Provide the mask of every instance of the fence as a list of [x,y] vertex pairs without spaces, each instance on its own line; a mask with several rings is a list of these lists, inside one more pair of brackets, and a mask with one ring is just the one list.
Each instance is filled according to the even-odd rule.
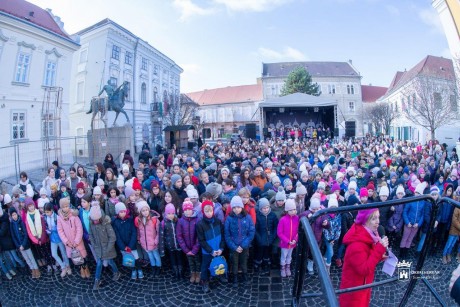
[[[444,202],[460,209],[460,203],[449,198],[442,198],[437,202],[429,195],[420,196],[400,199],[381,203],[377,203],[355,206],[347,206],[336,208],[325,209],[317,212],[309,219],[302,217],[300,221],[299,236],[299,243],[296,254],[297,257],[294,278],[294,283],[292,293],[292,306],[299,306],[301,298],[314,297],[318,297],[322,296],[326,301],[328,306],[339,306],[337,299],[338,294],[351,292],[379,286],[397,281],[399,277],[394,277],[384,280],[361,286],[346,289],[334,290],[331,280],[324,264],[321,252],[315,238],[313,230],[311,226],[318,217],[330,213],[339,213],[349,211],[356,211],[365,209],[387,207],[402,204],[406,204],[414,201],[425,200],[432,203],[430,224],[424,244],[416,262],[415,274],[411,274],[411,279],[402,299],[398,306],[405,306],[419,279],[424,283],[442,307],[447,305],[428,280],[419,273],[422,269],[426,258],[433,233],[434,226],[437,214],[441,203]],[[321,293],[304,293],[303,288],[305,283],[307,252],[309,249],[316,265],[317,264],[322,291]]]

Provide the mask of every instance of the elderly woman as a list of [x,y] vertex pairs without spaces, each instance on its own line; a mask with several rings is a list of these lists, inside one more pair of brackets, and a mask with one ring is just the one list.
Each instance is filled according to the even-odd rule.
[[[359,286],[372,283],[374,279],[375,269],[378,263],[384,259],[386,250],[388,246],[388,237],[381,238],[378,234],[377,229],[379,225],[379,211],[376,207],[372,209],[360,210],[353,225],[343,238],[343,242],[347,247],[344,260],[340,289],[342,289]],[[340,306],[351,306],[355,307],[362,306],[369,306],[371,297],[371,288],[344,294],[340,294]]]

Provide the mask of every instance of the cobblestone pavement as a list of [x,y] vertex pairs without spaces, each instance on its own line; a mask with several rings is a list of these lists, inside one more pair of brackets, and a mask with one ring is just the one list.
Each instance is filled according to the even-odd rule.
[[[173,278],[171,271],[167,268],[159,278],[152,278],[149,269],[145,270],[145,278],[141,280],[131,281],[129,271],[122,267],[122,278],[116,282],[111,281],[111,272],[110,268],[105,268],[103,274],[103,284],[99,291],[92,291],[93,279],[83,281],[74,269],[73,274],[62,279],[59,275],[48,275],[42,270],[42,278],[35,280],[31,279],[30,274],[19,274],[10,282],[3,277],[0,283],[0,297],[2,306],[148,306],[289,306],[291,302],[291,290],[293,283],[293,277],[282,279],[277,270],[272,270],[269,276],[256,276],[251,273],[251,282],[245,287],[241,286],[237,289],[216,282],[211,284],[212,293],[204,295],[199,285],[190,285],[187,279],[178,281]],[[452,271],[456,266],[455,260],[447,265],[442,265],[439,257],[432,257],[427,260],[424,270],[440,271],[431,281],[434,287],[449,306],[455,306],[454,302],[449,297],[447,291],[448,282]],[[399,281],[373,289],[371,306],[397,306],[409,282]],[[424,284],[420,280],[409,300],[409,306],[439,306]],[[321,292],[318,276],[306,276],[305,290],[309,292]],[[325,301],[320,298],[302,300],[302,305],[315,306],[326,306]],[[341,270],[332,266],[331,275],[334,286],[338,288]],[[376,280],[381,280],[386,278],[381,271],[381,265],[377,268]]]

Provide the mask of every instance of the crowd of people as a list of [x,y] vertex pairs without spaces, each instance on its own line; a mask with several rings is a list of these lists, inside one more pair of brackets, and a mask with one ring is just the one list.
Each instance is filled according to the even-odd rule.
[[[2,194],[0,216],[0,258],[1,270],[9,280],[17,274],[17,267],[29,267],[33,278],[39,278],[43,271],[59,273],[63,279],[77,269],[83,279],[94,275],[94,289],[100,289],[103,266],[111,266],[114,281],[120,278],[119,263],[131,268],[131,279],[142,279],[147,271],[155,277],[170,269],[177,279],[183,278],[187,267],[191,283],[200,283],[205,293],[210,291],[209,280],[214,277],[223,284],[229,281],[234,286],[248,283],[248,263],[250,258],[255,274],[267,274],[275,266],[283,278],[291,276],[292,255],[298,240],[299,218],[310,217],[320,209],[378,202],[428,194],[434,198],[447,197],[458,200],[460,196],[458,172],[458,158],[455,148],[449,152],[445,145],[434,142],[425,145],[369,136],[365,138],[334,141],[328,138],[299,139],[295,138],[274,138],[259,142],[250,140],[226,144],[219,140],[216,145],[203,144],[195,153],[179,153],[173,148],[166,155],[151,156],[148,147],[142,151],[137,164],[128,150],[118,166],[110,153],[94,166],[95,172],[90,176],[82,165],[65,170],[55,160],[38,189],[24,172],[10,194]],[[317,243],[322,249],[327,272],[333,264],[342,270],[341,288],[372,283],[375,266],[386,257],[385,252],[387,248],[399,255],[399,259],[408,259],[410,250],[420,252],[425,241],[431,216],[431,202],[415,201],[407,204],[377,209],[323,215],[312,224]],[[460,232],[460,210],[444,202],[436,218],[435,235],[429,244],[431,253],[446,265],[454,258],[460,263],[460,249],[456,245]],[[370,289],[341,295],[343,305],[369,304]],[[307,274],[316,274],[311,255],[307,262]]]

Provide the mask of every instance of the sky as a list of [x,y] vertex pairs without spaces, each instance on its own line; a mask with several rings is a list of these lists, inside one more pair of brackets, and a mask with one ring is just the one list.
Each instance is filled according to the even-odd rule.
[[333,61],[344,62],[350,60],[363,78],[361,83],[388,87],[396,71],[409,69],[428,55],[451,57],[441,23],[436,11],[431,5],[432,0],[233,0],[61,0],[27,0],[43,8],[51,8],[53,13],[61,18],[68,33],[73,34],[108,17],[132,32],[165,54],[184,69],[181,78],[181,92],[185,93],[221,87],[251,84],[255,84],[257,78],[261,77],[262,63],[298,61]]

